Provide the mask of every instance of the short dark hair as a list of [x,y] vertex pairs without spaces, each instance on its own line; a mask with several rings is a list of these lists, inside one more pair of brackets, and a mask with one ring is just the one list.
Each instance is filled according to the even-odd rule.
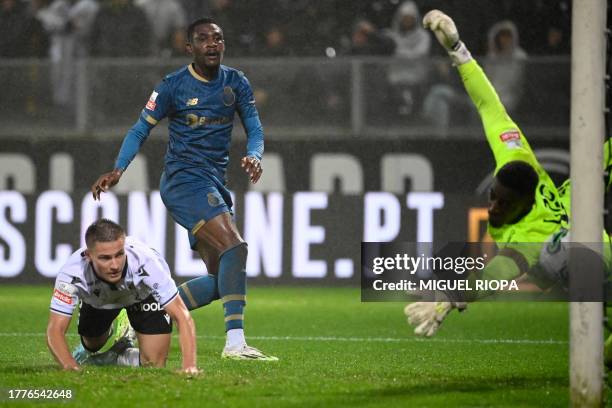
[[122,226],[106,218],[101,218],[90,225],[86,230],[85,237],[86,244],[88,248],[92,248],[96,242],[110,242],[115,241],[126,235]]
[[528,163],[521,161],[511,161],[502,166],[495,176],[502,185],[515,191],[522,196],[534,196],[539,182],[539,176],[533,167]]
[[195,30],[195,28],[201,25],[209,24],[213,24],[218,25],[216,21],[212,18],[208,17],[204,17],[198,19],[194,21],[190,24],[189,25],[187,29],[187,42],[191,42],[193,34]]

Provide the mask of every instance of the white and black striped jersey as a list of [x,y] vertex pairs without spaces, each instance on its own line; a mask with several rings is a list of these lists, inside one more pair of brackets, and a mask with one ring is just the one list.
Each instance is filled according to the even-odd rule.
[[125,240],[125,249],[127,257],[121,280],[115,284],[107,283],[98,277],[91,262],[85,256],[85,247],[73,253],[58,273],[50,306],[51,311],[61,314],[71,316],[80,299],[85,303],[95,308],[102,309],[115,309],[125,307],[140,302],[152,294],[162,308],[178,295],[177,287],[171,276],[169,267],[160,254],[135,238],[128,236]]

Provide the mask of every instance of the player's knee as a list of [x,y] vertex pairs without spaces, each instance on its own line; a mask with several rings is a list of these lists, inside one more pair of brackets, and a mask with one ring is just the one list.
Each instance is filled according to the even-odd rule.
[[160,350],[150,351],[146,351],[140,350],[140,362],[141,366],[145,367],[160,368],[165,367],[167,358],[167,353]]
[[220,252],[220,259],[222,259],[226,254],[231,253],[234,255],[231,255],[246,262],[247,257],[248,253],[248,244],[244,241],[240,241],[227,246],[224,250]]
[[223,213],[210,220],[201,228],[196,232],[196,238],[200,241],[216,250],[216,252],[221,253],[244,242],[232,221],[228,213]]
[[87,337],[81,336],[81,343],[85,349],[91,352],[96,352],[100,350],[105,344],[108,339],[109,335],[104,335],[99,337]]
[[220,244],[218,248],[217,248],[220,253],[244,243],[244,241],[237,230],[231,226],[226,227],[215,231],[215,238]]

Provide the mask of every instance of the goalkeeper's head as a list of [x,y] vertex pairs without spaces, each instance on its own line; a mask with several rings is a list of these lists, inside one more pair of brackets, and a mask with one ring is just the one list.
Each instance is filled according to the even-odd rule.
[[531,211],[535,201],[535,194],[539,179],[538,175],[534,168],[526,162],[520,161],[513,161],[506,164],[496,173],[493,184],[490,191],[488,211],[489,217],[489,223],[494,227],[500,227],[507,224],[513,224],[519,221]]

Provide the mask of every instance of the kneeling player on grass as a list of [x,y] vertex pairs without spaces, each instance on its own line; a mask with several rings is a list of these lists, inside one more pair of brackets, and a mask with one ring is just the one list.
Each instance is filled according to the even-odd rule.
[[[425,27],[431,29],[440,43],[447,51],[458,70],[466,90],[479,112],[488,141],[496,161],[495,177],[490,193],[488,211],[489,215],[488,232],[500,248],[499,253],[485,266],[483,279],[494,280],[512,280],[524,273],[529,273],[536,264],[538,270],[548,272],[545,276],[548,280],[561,278],[558,273],[543,265],[540,258],[541,250],[546,242],[563,237],[569,232],[570,187],[569,179],[558,189],[536,158],[524,135],[508,115],[498,96],[479,65],[472,57],[464,43],[460,41],[456,26],[451,18],[438,10],[433,10],[425,15],[423,22]],[[454,302],[441,293],[441,302],[418,302],[408,305],[405,309],[409,324],[416,326],[415,335],[433,336],[449,312],[456,308],[462,311],[467,305],[463,302]],[[477,298],[486,297],[490,292],[478,293]],[[543,245],[524,245],[527,243],[540,243]],[[607,234],[603,233],[604,239],[608,240]],[[611,159],[606,155],[606,163]]]
[[[57,275],[53,296],[51,301],[47,337],[48,347],[60,366],[67,370],[79,370],[82,363],[161,367],[165,366],[169,348],[173,320],[177,324],[182,355],[182,372],[193,374],[199,373],[196,363],[195,325],[177,290],[167,264],[159,254],[141,242],[131,237],[126,237],[123,228],[112,221],[101,219],[90,225],[85,234],[86,246],[73,253]],[[69,351],[65,336],[75,308],[80,299],[81,303],[78,325],[81,343],[73,355]],[[119,318],[115,330],[114,343],[108,352],[96,354],[110,339],[112,322],[121,313],[125,316],[124,308],[137,336],[139,348],[134,348],[129,335],[130,327],[126,319]]]

